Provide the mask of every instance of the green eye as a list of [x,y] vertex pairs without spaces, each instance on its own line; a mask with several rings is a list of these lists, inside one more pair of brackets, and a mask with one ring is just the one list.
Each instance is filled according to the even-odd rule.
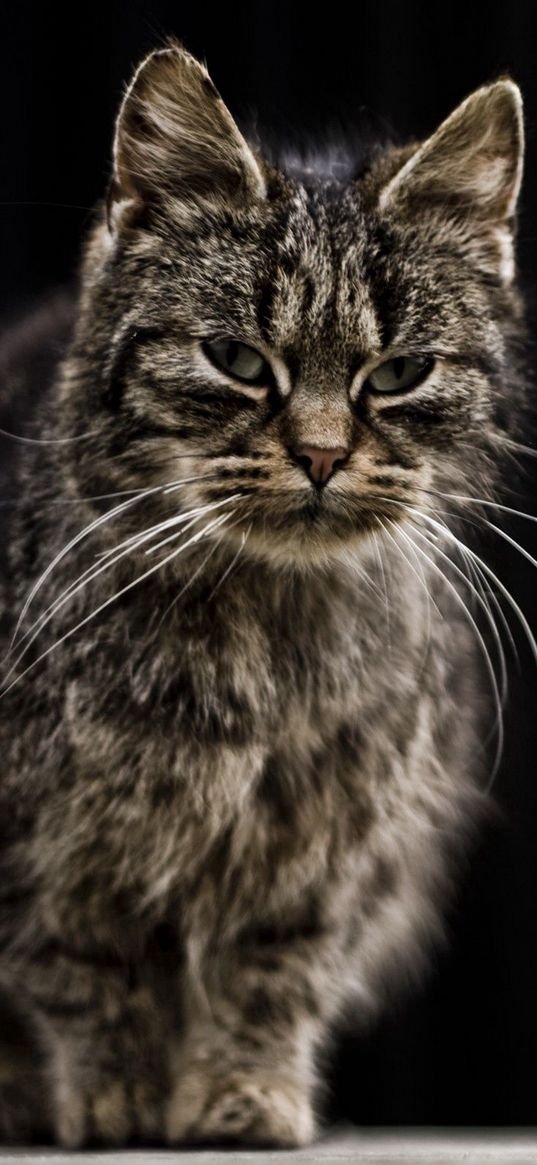
[[272,373],[269,363],[254,349],[236,340],[216,340],[204,342],[202,346],[207,357],[215,366],[237,380],[253,385],[266,386],[272,383]]
[[405,391],[416,386],[428,375],[434,365],[434,361],[431,357],[419,356],[399,356],[380,365],[369,374],[366,385],[378,393],[393,393]]

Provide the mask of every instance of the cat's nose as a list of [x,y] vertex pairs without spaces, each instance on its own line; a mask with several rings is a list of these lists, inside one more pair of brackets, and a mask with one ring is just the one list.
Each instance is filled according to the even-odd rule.
[[343,447],[331,448],[322,448],[310,445],[301,445],[293,448],[290,451],[294,459],[304,470],[314,484],[320,486],[324,485],[337,469],[344,465],[348,458],[350,452]]

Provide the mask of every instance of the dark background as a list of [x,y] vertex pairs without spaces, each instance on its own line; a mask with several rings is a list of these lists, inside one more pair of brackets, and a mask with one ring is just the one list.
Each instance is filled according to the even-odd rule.
[[[520,268],[529,299],[530,328],[536,337],[537,219],[537,6],[518,2],[449,4],[335,0],[318,11],[283,1],[209,4],[199,0],[182,3],[119,3],[76,5],[6,3],[0,16],[0,315],[5,321],[32,306],[46,289],[72,278],[93,202],[102,195],[108,175],[113,121],[124,83],[139,57],[172,32],[205,61],[235,115],[258,115],[261,124],[280,133],[317,132],[337,120],[352,124],[364,116],[384,133],[391,126],[403,137],[427,134],[470,90],[508,71],[522,86],[527,112],[528,156],[520,225]],[[448,946],[435,953],[427,976],[365,1034],[344,1037],[332,1069],[335,1111],[364,1123],[537,1124],[537,749],[536,667],[527,648],[520,643],[520,670],[513,669],[505,755],[494,789],[501,812],[483,828],[459,878],[456,898],[448,914]],[[489,551],[500,575],[537,629],[534,573],[524,560],[500,543]],[[526,471],[516,483],[518,504],[535,514],[535,463],[528,457]],[[536,554],[537,542],[531,524],[517,521],[507,529]]]

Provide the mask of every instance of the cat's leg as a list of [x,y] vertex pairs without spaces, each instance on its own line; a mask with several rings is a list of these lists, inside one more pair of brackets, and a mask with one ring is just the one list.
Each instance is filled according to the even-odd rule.
[[131,1140],[162,1139],[163,1101],[169,1077],[165,1050],[169,1027],[148,984],[140,981],[135,964],[122,964],[103,951],[85,951],[57,943],[52,943],[20,973],[46,1053],[51,1132],[62,1146],[73,1149],[93,1142],[119,1146]]
[[233,1141],[294,1147],[312,1141],[316,1131],[315,1100],[316,1086],[315,1053],[342,998],[342,964],[337,954],[337,944],[304,939],[215,953],[196,982],[192,982],[185,1003],[186,1034],[175,1050],[173,1069],[175,1080],[167,1110],[166,1129],[168,1141]]

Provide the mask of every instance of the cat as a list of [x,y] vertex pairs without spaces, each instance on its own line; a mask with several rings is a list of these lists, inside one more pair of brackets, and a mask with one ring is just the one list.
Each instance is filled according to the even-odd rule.
[[3,426],[30,439],[2,443],[9,453],[2,611],[5,664],[0,708],[2,837],[0,927],[2,1009],[13,1017],[0,1059],[0,1119],[4,1139],[49,1136],[64,1146],[199,1142],[302,1145],[315,1138],[324,1111],[320,1062],[334,1026],[349,1008],[366,1015],[382,1005],[391,982],[414,972],[440,925],[453,854],[483,803],[487,673],[466,602],[483,592],[454,560],[461,501],[493,496],[523,391],[524,308],[514,280],[514,220],[523,153],[521,98],[514,82],[503,78],[474,92],[425,142],[375,147],[336,172],[328,159],[283,151],[279,164],[242,135],[201,63],[172,42],[144,59],[128,88],[117,119],[112,184],[89,235],[77,294],[62,296],[3,341]]

